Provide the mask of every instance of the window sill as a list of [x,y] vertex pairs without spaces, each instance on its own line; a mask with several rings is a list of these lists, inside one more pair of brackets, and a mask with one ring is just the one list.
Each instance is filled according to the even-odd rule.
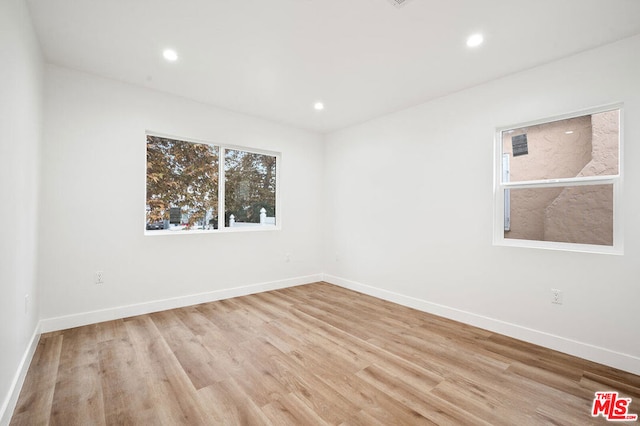
[[529,248],[548,250],[563,251],[585,253],[605,254],[612,255],[622,255],[624,254],[622,246],[611,246],[583,244],[544,241],[538,241],[502,238],[493,242],[493,246]]
[[144,236],[158,236],[181,235],[217,234],[226,233],[260,232],[280,231],[282,227],[275,225],[258,225],[254,226],[243,226],[230,228],[229,226],[222,229],[204,230],[200,229],[190,230],[144,230]]

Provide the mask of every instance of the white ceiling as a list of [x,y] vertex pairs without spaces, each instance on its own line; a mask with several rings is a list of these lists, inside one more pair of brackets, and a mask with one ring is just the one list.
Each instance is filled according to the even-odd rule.
[[[539,64],[640,33],[640,0],[413,0],[398,8],[385,0],[27,0],[47,62],[164,91],[228,109],[323,133],[352,125]],[[483,32],[486,43],[473,51],[465,46],[468,34]],[[162,50],[171,46],[179,53],[179,61],[170,64],[162,58]],[[325,111],[315,111],[312,104],[319,99],[325,103]]]

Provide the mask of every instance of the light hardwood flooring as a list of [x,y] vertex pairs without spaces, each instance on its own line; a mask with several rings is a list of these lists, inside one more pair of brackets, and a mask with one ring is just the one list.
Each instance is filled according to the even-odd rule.
[[287,425],[410,425],[419,424],[522,425],[547,424],[580,425],[608,423],[601,417],[594,419],[590,414],[595,391],[614,390],[633,399],[630,412],[640,414],[640,377],[463,324],[451,321],[324,283],[317,283],[43,334],[37,348],[12,419],[11,425],[171,425],[264,424]]

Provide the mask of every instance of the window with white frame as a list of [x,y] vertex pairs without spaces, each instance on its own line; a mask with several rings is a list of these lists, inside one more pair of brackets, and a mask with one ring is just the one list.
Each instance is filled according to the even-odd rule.
[[500,245],[518,246],[609,253],[622,253],[621,210],[621,105],[587,112],[498,129],[496,133],[495,184],[495,206],[494,243]]
[[280,226],[277,190],[280,154],[244,148],[206,143],[147,134],[146,142],[147,162],[146,185],[146,211],[145,234],[162,234],[227,230],[253,230],[276,229]]

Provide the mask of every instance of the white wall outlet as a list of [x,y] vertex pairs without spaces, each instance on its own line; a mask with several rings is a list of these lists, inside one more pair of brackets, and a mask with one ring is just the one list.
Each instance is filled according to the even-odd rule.
[[552,298],[551,302],[554,304],[563,304],[563,293],[561,290],[557,289],[551,289],[552,294]]
[[291,262],[291,257],[292,257],[291,253],[286,253],[285,256],[285,262],[287,263]]
[[28,314],[29,306],[29,294],[25,294],[25,304],[24,308],[25,310],[25,314]]
[[95,284],[103,284],[104,282],[104,272],[102,271],[96,271],[95,276]]

